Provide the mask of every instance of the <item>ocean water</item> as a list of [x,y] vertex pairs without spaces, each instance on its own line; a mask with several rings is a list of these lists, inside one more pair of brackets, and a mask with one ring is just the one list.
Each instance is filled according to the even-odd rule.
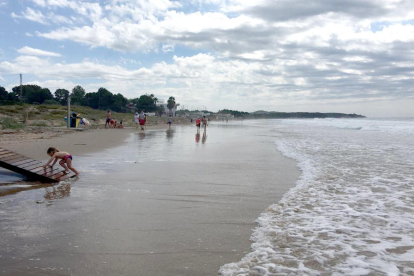
[[219,271],[221,275],[414,275],[414,119],[404,118],[402,119],[326,119],[304,120],[266,120],[245,122],[245,124],[266,127],[274,138],[275,147],[286,156],[297,161],[302,173],[295,186],[276,204],[272,205],[257,219],[258,225],[251,237],[253,249],[238,262],[223,265]]

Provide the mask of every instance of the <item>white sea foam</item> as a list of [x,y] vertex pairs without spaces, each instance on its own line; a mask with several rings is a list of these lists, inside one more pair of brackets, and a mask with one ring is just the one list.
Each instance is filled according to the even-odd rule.
[[296,186],[287,193],[280,202],[269,207],[257,220],[258,224],[252,235],[252,252],[248,254],[239,262],[225,265],[220,270],[221,275],[414,275],[414,142],[411,135],[414,131],[414,121],[406,120],[272,120],[267,123],[277,136],[276,146],[285,155],[296,160],[303,173]]

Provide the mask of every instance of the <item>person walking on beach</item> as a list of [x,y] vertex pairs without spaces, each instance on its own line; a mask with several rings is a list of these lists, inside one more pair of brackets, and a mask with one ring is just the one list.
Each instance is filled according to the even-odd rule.
[[200,127],[201,121],[199,117],[198,117],[196,121],[197,132],[201,131],[200,130]]
[[206,117],[204,115],[202,121],[203,122],[204,132],[206,131],[207,121]]
[[144,130],[144,126],[146,122],[146,114],[145,116],[144,111],[140,111],[142,112],[139,115],[139,123],[141,127],[141,130]]
[[47,163],[43,166],[46,169],[47,166],[53,161],[52,165],[49,166],[53,167],[59,158],[60,159],[62,160],[58,163],[65,169],[65,172],[69,171],[69,169],[73,171],[76,175],[79,175],[79,173],[72,165],[72,161],[73,157],[67,152],[61,152],[56,149],[57,148],[51,147],[47,150],[47,154],[51,157]]
[[134,123],[135,123],[137,128],[138,128],[139,122],[139,114],[137,111],[134,116]]
[[111,117],[112,115],[110,111],[111,110],[107,110],[106,120],[105,127],[106,129],[109,125],[110,126]]
[[170,115],[168,118],[167,124],[169,125],[169,129],[171,129],[172,119]]

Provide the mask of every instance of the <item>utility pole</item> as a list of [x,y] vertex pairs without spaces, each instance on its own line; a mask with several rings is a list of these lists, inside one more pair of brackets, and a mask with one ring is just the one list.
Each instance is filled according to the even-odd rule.
[[70,93],[67,93],[67,128],[70,128]]
[[18,74],[20,75],[20,98],[21,100],[24,99],[22,89],[22,74]]

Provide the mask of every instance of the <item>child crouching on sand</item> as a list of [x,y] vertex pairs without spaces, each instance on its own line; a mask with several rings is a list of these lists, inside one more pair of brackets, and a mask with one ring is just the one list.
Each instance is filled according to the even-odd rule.
[[77,175],[79,175],[79,173],[76,169],[72,167],[72,156],[67,152],[61,152],[56,149],[56,148],[51,147],[47,150],[47,154],[51,157],[47,163],[42,167],[46,168],[52,161],[54,158],[54,163],[50,166],[53,167],[59,158],[60,159],[62,160],[58,163],[65,169],[65,171],[71,170]]

